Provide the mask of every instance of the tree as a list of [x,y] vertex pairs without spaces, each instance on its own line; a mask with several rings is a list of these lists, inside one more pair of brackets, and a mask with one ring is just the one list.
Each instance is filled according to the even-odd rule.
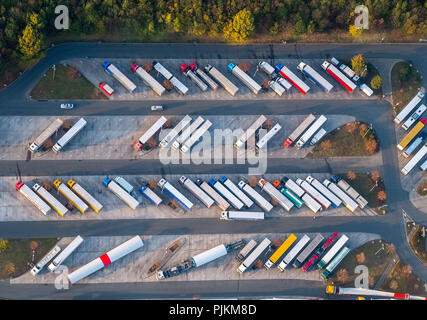
[[377,199],[381,201],[385,201],[387,199],[387,195],[385,191],[382,190],[378,192],[377,195]]
[[347,172],[347,177],[349,180],[353,180],[356,179],[356,173],[350,170]]
[[294,27],[295,28],[294,31],[295,35],[301,35],[305,33],[306,33],[306,26],[302,18],[299,14],[297,14],[296,21]]
[[15,265],[11,262],[7,262],[5,266],[4,267],[4,271],[8,276],[12,276],[15,272]]
[[255,187],[256,186],[258,182],[258,178],[257,178],[254,176],[250,176],[248,179],[248,183],[251,187]]
[[166,79],[163,81],[163,85],[167,91],[171,91],[173,87],[173,85],[170,80]]
[[228,24],[224,27],[223,31],[224,37],[228,40],[236,42],[244,42],[248,38],[253,35],[254,31],[255,31],[254,18],[252,14],[249,10],[245,8],[239,11]]
[[51,189],[51,184],[49,180],[44,180],[42,183],[42,187],[48,191],[52,190]]
[[323,151],[327,151],[331,148],[332,144],[330,140],[325,140],[321,142],[320,145],[320,146]]
[[378,89],[381,88],[382,84],[382,79],[380,75],[377,75],[373,77],[370,83],[372,88],[374,89]]
[[5,251],[6,249],[7,251],[8,245],[8,240],[0,238],[0,253]]
[[272,242],[272,246],[273,248],[277,248],[281,245],[282,241],[278,238],[275,238]]
[[358,126],[357,122],[353,122],[355,121],[351,122],[350,122],[346,124],[345,128],[347,132],[351,134],[352,133],[356,130]]
[[386,244],[385,247],[387,249],[385,249],[388,254],[395,254],[396,250],[394,244],[390,243],[388,244]]
[[355,55],[351,60],[352,68],[355,72],[355,73],[361,77],[365,77],[367,73],[367,65],[363,55],[361,54],[357,54],[359,55]]
[[39,33],[34,28],[32,25],[27,25],[23,32],[21,37],[19,39],[19,49],[23,56],[27,58],[31,58],[38,54],[41,50],[41,42]]
[[360,252],[362,253],[356,255],[356,259],[359,264],[361,264],[365,262],[365,257],[364,252]]
[[157,145],[157,141],[154,137],[150,137],[146,143],[145,145],[149,148],[147,149],[151,149],[153,148]]
[[238,65],[241,70],[245,72],[248,72],[249,71],[251,67],[251,63],[247,61],[245,61],[243,62]]
[[367,129],[368,131],[368,126],[364,123],[363,123],[359,125],[359,132],[360,136],[362,136],[363,137],[366,133]]
[[368,153],[369,154],[371,155],[375,153],[377,149],[378,145],[375,139],[371,139],[365,142],[365,147]]
[[63,123],[62,128],[63,126],[64,131],[68,131],[72,126],[70,121],[68,120],[64,120]]
[[153,64],[151,63],[144,63],[143,62],[142,67],[148,74],[153,68]]
[[149,180],[147,184],[148,187],[152,190],[154,190],[156,188],[157,184],[155,180]]
[[32,251],[36,250],[38,248],[39,244],[37,241],[31,241],[29,246]]
[[377,170],[375,170],[371,172],[370,175],[371,180],[375,182],[380,178],[380,172]]
[[340,269],[339,271],[338,269],[337,276],[337,280],[340,282],[345,283],[349,278],[348,273],[346,269]]
[[45,150],[49,149],[53,147],[53,142],[52,138],[48,138],[44,143],[43,145],[43,149]]
[[359,29],[354,25],[350,25],[349,29],[349,33],[354,37],[358,37],[362,34],[363,30],[364,29]]
[[395,290],[399,289],[398,288],[398,282],[396,280],[392,280],[389,285],[390,289]]
[[263,263],[261,259],[258,259],[255,263],[253,269],[261,269],[263,265]]
[[271,129],[273,126],[273,121],[271,119],[267,119],[262,126],[262,128],[267,130],[271,130]]

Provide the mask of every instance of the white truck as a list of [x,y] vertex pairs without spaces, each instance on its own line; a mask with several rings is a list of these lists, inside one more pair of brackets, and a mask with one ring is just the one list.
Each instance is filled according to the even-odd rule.
[[153,77],[140,66],[138,64],[134,64],[132,65],[132,69],[144,82],[144,83],[151,87],[152,90],[160,96],[161,96],[165,93],[166,89]]
[[163,116],[161,116],[144,134],[140,137],[134,147],[135,150],[141,150],[145,145],[151,137],[153,137],[156,133],[156,132],[160,130],[166,122],[167,120],[168,119]]
[[285,269],[292,261],[303,249],[310,240],[310,236],[304,235],[292,249],[286,255],[283,259],[278,266],[279,271],[284,271]]
[[426,105],[424,104],[422,104],[408,119],[402,126],[402,127],[404,130],[408,130],[416,121],[427,109]]
[[314,146],[316,144],[324,137],[327,132],[324,128],[321,128],[314,136],[311,140],[310,143],[310,145]]
[[56,270],[78,247],[83,241],[84,239],[79,235],[73,239],[65,248],[60,254],[59,253],[48,267],[49,271],[52,272]]
[[85,119],[81,118],[61,137],[53,147],[52,150],[56,153],[60,152],[69,142],[72,138],[76,136],[86,125],[87,123]]
[[191,121],[193,119],[188,115],[186,115],[167,135],[159,144],[160,148],[164,148],[168,146],[179,134],[180,132],[186,128]]
[[179,180],[182,185],[188,190],[198,199],[207,207],[209,208],[214,204],[214,200],[209,196],[196,184],[190,179],[185,176],[181,176]]
[[274,127],[270,130],[256,143],[256,147],[259,149],[263,148],[271,138],[273,138],[282,127],[281,126],[278,122]]
[[106,187],[110,190],[123,201],[132,209],[134,210],[140,205],[139,201],[134,198],[114,181],[109,178],[104,178],[103,183],[105,187]]
[[258,180],[258,184],[262,189],[264,191],[267,193],[274,199],[279,203],[279,205],[289,212],[294,205],[291,201],[287,198],[269,182],[263,179]]
[[48,252],[30,271],[33,276],[34,276],[40,272],[46,264],[54,258],[61,250],[61,249],[58,245],[54,245],[56,246]]
[[410,101],[399,113],[395,118],[394,120],[396,124],[400,124],[412,111],[418,104],[420,102],[421,102],[424,97],[424,93],[421,91],[419,91]]
[[333,85],[330,83],[315,70],[310,66],[304,63],[305,62],[300,62],[300,63],[297,67],[301,72],[309,78],[315,83],[322,88],[325,92],[329,93],[332,89]]
[[184,153],[188,152],[191,148],[192,146],[196,144],[199,140],[208,130],[212,125],[212,123],[208,120],[207,120],[184,142],[180,150]]
[[257,243],[255,240],[251,239],[241,250],[236,257],[237,260],[239,261],[243,261],[254,248],[257,244]]
[[183,131],[180,136],[178,136],[174,142],[173,141],[172,147],[177,150],[179,149],[180,144],[183,144],[197,129],[204,121],[203,117],[200,116],[195,120],[184,130]]
[[216,191],[206,182],[200,179],[197,179],[196,182],[198,186],[210,196],[221,210],[226,211],[230,206],[230,204]]
[[298,77],[288,68],[282,64],[278,63],[275,68],[283,77],[291,82],[299,91],[305,95],[310,89],[310,87],[303,81]]
[[233,63],[229,63],[227,67],[229,71],[230,71],[246,85],[254,94],[258,94],[262,89],[260,85],[246,73]]
[[174,76],[162,65],[159,62],[153,61],[153,68],[160,73],[164,77],[171,82],[178,92],[184,95],[188,94],[189,89],[180,81]]
[[265,61],[263,61],[259,63],[259,67],[268,75],[272,78],[269,82],[269,85],[272,90],[280,96],[282,96],[285,92],[291,88],[291,84],[283,78],[279,76],[275,73],[275,68]]
[[336,80],[349,92],[351,93],[358,87],[352,81],[337,68],[333,65],[328,62],[329,61],[324,61],[322,64],[322,68]]
[[270,202],[269,202],[256,191],[249,185],[243,181],[240,181],[238,185],[241,189],[244,191],[256,202],[258,206],[267,212],[270,212],[273,208],[273,207]]
[[296,143],[296,147],[299,149],[301,149],[304,145],[316,132],[327,120],[327,118],[323,115],[321,115],[307,130]]
[[18,181],[15,186],[17,190],[36,206],[44,215],[47,215],[51,210],[50,206],[44,201],[30,188],[21,181]]
[[33,153],[39,151],[42,147],[45,142],[56,132],[61,128],[63,124],[63,120],[62,120],[58,118],[49,125],[29,146],[29,150]]
[[329,200],[334,208],[338,208],[342,203],[342,201],[325,186],[319,181],[311,176],[307,176],[306,179],[307,182],[324,196]]
[[190,69],[195,73],[202,79],[211,87],[213,91],[216,91],[218,88],[218,84],[205,73],[202,69],[198,68],[198,67],[195,62],[192,62],[190,65]]
[[59,214],[63,217],[67,212],[68,214],[68,209],[58,200],[50,193],[44,188],[40,185],[36,183],[36,184],[33,185],[32,189],[37,192],[40,196],[42,198]]
[[270,247],[271,241],[267,238],[265,238],[247,257],[239,267],[238,266],[237,272],[242,273],[244,272],[253,265],[260,255]]
[[244,205],[244,203],[237,198],[232,192],[227,189],[224,185],[212,178],[212,179],[209,180],[209,185],[210,185],[224,197],[228,200],[231,205],[238,210],[242,209]]
[[160,179],[158,182],[158,186],[163,190],[165,191],[181,205],[185,210],[189,211],[193,207],[193,203],[186,197],[174,187],[174,186],[164,179]]
[[424,139],[424,135],[422,135],[416,138],[407,148],[402,154],[405,158],[407,158],[420,146]]
[[231,180],[224,176],[223,176],[218,180],[223,184],[236,196],[244,203],[247,208],[249,208],[253,205],[253,201],[240,190]]
[[352,212],[353,212],[358,208],[358,204],[340,188],[335,184],[327,179],[326,178],[323,182],[324,185],[330,190],[338,197],[341,199],[346,208]]
[[297,196],[301,198],[301,199],[307,207],[315,213],[316,213],[323,210],[322,206],[314,199],[308,194],[297,184],[291,179],[284,177],[282,180],[286,187],[296,194]]
[[401,170],[402,174],[407,175],[417,164],[417,163],[421,161],[423,157],[427,154],[427,142],[413,157]]
[[136,85],[130,80],[116,67],[107,60],[103,62],[103,67],[106,72],[112,76],[117,80],[131,93],[136,89]]
[[208,87],[207,86],[185,63],[181,65],[180,69],[183,73],[185,75],[191,79],[203,92],[207,91]]
[[264,219],[264,212],[241,211],[223,211],[222,210],[220,219],[223,220],[233,220],[252,221],[263,221]]
[[290,147],[302,134],[315,120],[315,115],[311,114],[305,118],[291,134],[284,143],[284,147]]
[[247,140],[255,134],[255,133],[262,125],[267,119],[264,115],[262,115],[253,123],[252,123],[250,127],[239,137],[234,145],[237,149],[239,149],[243,146],[244,146]]
[[295,182],[302,188],[322,206],[323,210],[324,210],[328,209],[331,204],[331,202],[327,199],[318,191],[306,181],[303,180],[298,178]]
[[209,64],[205,66],[205,70],[228,92],[233,96],[239,91],[238,87],[222,74],[219,70]]
[[162,199],[147,186],[145,185],[146,186],[141,186],[139,190],[140,190],[140,192],[156,206],[158,206],[162,203]]

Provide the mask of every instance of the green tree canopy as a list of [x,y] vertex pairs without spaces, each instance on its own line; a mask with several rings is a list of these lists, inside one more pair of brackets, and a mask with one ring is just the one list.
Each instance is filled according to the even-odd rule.
[[361,54],[357,54],[359,55],[356,55],[351,59],[352,67],[356,74],[362,77],[365,77],[367,73],[367,65],[363,55]]
[[382,80],[381,76],[377,75],[373,77],[371,81],[371,87],[374,89],[379,89],[382,85]]
[[249,10],[245,8],[245,9],[239,11],[233,18],[226,26],[223,31],[224,33],[224,37],[229,40],[236,42],[243,42],[248,38],[253,35],[255,28],[254,22],[254,18],[252,14]]

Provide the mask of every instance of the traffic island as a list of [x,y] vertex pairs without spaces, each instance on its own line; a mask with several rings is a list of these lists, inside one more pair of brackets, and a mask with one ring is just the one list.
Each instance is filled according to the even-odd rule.
[[408,222],[407,224],[406,233],[408,241],[412,249],[415,254],[419,259],[421,261],[427,266],[427,250],[426,243],[427,245],[426,238],[426,229],[424,226],[415,224],[414,222]]

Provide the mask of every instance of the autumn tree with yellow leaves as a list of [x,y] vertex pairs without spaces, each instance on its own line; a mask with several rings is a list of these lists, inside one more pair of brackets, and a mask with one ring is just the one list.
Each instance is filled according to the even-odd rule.
[[224,37],[228,40],[235,42],[244,42],[248,38],[253,35],[254,31],[255,31],[254,18],[252,14],[249,10],[245,8],[239,11],[227,25],[223,28]]
[[43,27],[37,14],[33,13],[28,16],[26,28],[22,31],[22,36],[18,38],[19,46],[19,50],[25,58],[31,58],[39,54],[42,49],[42,45],[43,37],[39,30]]

